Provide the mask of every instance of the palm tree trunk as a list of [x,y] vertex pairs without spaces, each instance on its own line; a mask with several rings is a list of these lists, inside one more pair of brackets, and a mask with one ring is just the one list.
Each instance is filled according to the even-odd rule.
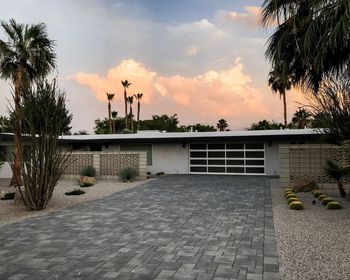
[[132,106],[130,103],[130,111],[129,109],[130,113],[130,123],[131,131],[133,134],[133,115],[132,110]]
[[287,108],[286,99],[286,95],[285,91],[281,94],[283,95],[283,99],[284,113],[284,125],[286,129],[287,127]]
[[22,167],[21,152],[22,144],[21,137],[22,133],[21,132],[22,128],[21,107],[21,94],[24,76],[24,69],[20,66],[16,72],[15,89],[15,94],[14,98],[15,106],[15,120],[14,143],[14,153],[13,174],[10,182],[10,186],[22,186],[23,182],[21,176],[21,165]]
[[137,121],[137,131],[139,131],[140,127],[140,102],[138,99],[138,106]]
[[346,193],[341,182],[340,181],[336,182],[338,183],[338,189],[341,196],[341,197],[345,198],[346,197]]
[[108,111],[109,125],[110,133],[113,133],[112,125],[111,116],[111,103],[109,99],[108,102]]
[[124,93],[125,109],[125,128],[128,129],[128,119],[127,104],[127,96],[126,87],[124,87]]

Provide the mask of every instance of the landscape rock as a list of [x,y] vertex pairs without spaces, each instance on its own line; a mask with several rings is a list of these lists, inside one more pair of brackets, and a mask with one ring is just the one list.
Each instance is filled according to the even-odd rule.
[[301,179],[297,181],[296,182],[293,186],[293,190],[296,192],[308,192],[312,191],[316,189],[319,189],[319,187],[316,182],[312,181],[314,180],[306,179]]
[[84,176],[80,176],[79,180],[78,178],[79,184],[81,186],[91,186],[96,184],[97,182],[95,178],[95,177]]

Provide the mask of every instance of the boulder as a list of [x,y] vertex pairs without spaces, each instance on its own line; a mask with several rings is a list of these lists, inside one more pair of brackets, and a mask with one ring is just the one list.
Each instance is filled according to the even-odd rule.
[[97,183],[95,177],[84,176],[80,176],[79,180],[78,178],[79,184],[80,186],[85,187],[91,186],[96,184]]
[[319,187],[316,182],[312,181],[314,180],[306,179],[301,179],[297,181],[296,181],[294,185],[293,186],[293,190],[296,192],[308,192],[312,191],[316,189],[317,189],[318,191]]

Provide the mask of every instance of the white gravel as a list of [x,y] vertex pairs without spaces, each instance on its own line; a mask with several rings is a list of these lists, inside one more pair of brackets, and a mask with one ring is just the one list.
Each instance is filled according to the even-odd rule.
[[[147,181],[137,181],[125,183],[115,180],[98,180],[96,185],[89,187],[82,188],[86,193],[82,195],[74,196],[68,196],[64,193],[79,187],[77,180],[64,179],[66,180],[61,180],[55,188],[53,196],[51,199],[47,208],[41,211],[27,211],[24,205],[16,205],[13,200],[0,200],[0,224],[10,223],[46,213],[68,207],[79,203],[83,203],[110,195],[114,193],[140,185]],[[0,190],[14,190],[8,187],[8,182],[3,179],[0,183]]]
[[[274,221],[280,270],[280,275],[282,280],[312,280],[343,280],[350,279],[350,203],[344,199],[341,198],[337,190],[321,190],[327,195],[341,203],[344,209],[340,210],[328,210],[322,205],[318,199],[313,198],[312,193],[299,193],[297,194],[304,204],[305,210],[300,211],[290,210],[284,197],[282,189],[278,187],[279,181],[276,179],[271,180]],[[312,205],[312,200],[316,200],[316,204]]]

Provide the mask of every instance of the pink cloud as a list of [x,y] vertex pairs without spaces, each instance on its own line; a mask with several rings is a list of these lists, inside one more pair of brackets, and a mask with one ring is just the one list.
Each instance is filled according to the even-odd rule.
[[225,11],[220,12],[220,17],[234,22],[242,23],[251,27],[256,27],[260,25],[259,21],[260,19],[261,12],[261,8],[256,6],[247,6],[245,7],[244,8],[245,12],[241,13],[234,11],[229,12]]
[[[180,75],[168,76],[162,76],[147,68],[141,63],[131,60],[125,60],[113,68],[108,70],[105,76],[95,74],[79,73],[70,78],[79,84],[88,87],[98,100],[106,102],[105,91],[118,92],[121,99],[123,90],[119,81],[127,79],[133,84],[130,88],[130,93],[143,92],[144,96],[142,108],[142,117],[149,117],[155,114],[169,114],[178,113],[180,123],[185,124],[197,122],[216,124],[217,120],[221,118],[227,119],[232,128],[241,128],[248,127],[251,122],[263,119],[282,121],[283,116],[282,103],[277,94],[272,94],[269,88],[258,89],[254,87],[252,79],[244,70],[243,62],[238,58],[233,65],[220,71],[211,70],[193,77],[185,77]],[[300,92],[292,91],[287,94],[289,116],[293,113],[298,106],[294,101],[298,97],[303,103]]]

